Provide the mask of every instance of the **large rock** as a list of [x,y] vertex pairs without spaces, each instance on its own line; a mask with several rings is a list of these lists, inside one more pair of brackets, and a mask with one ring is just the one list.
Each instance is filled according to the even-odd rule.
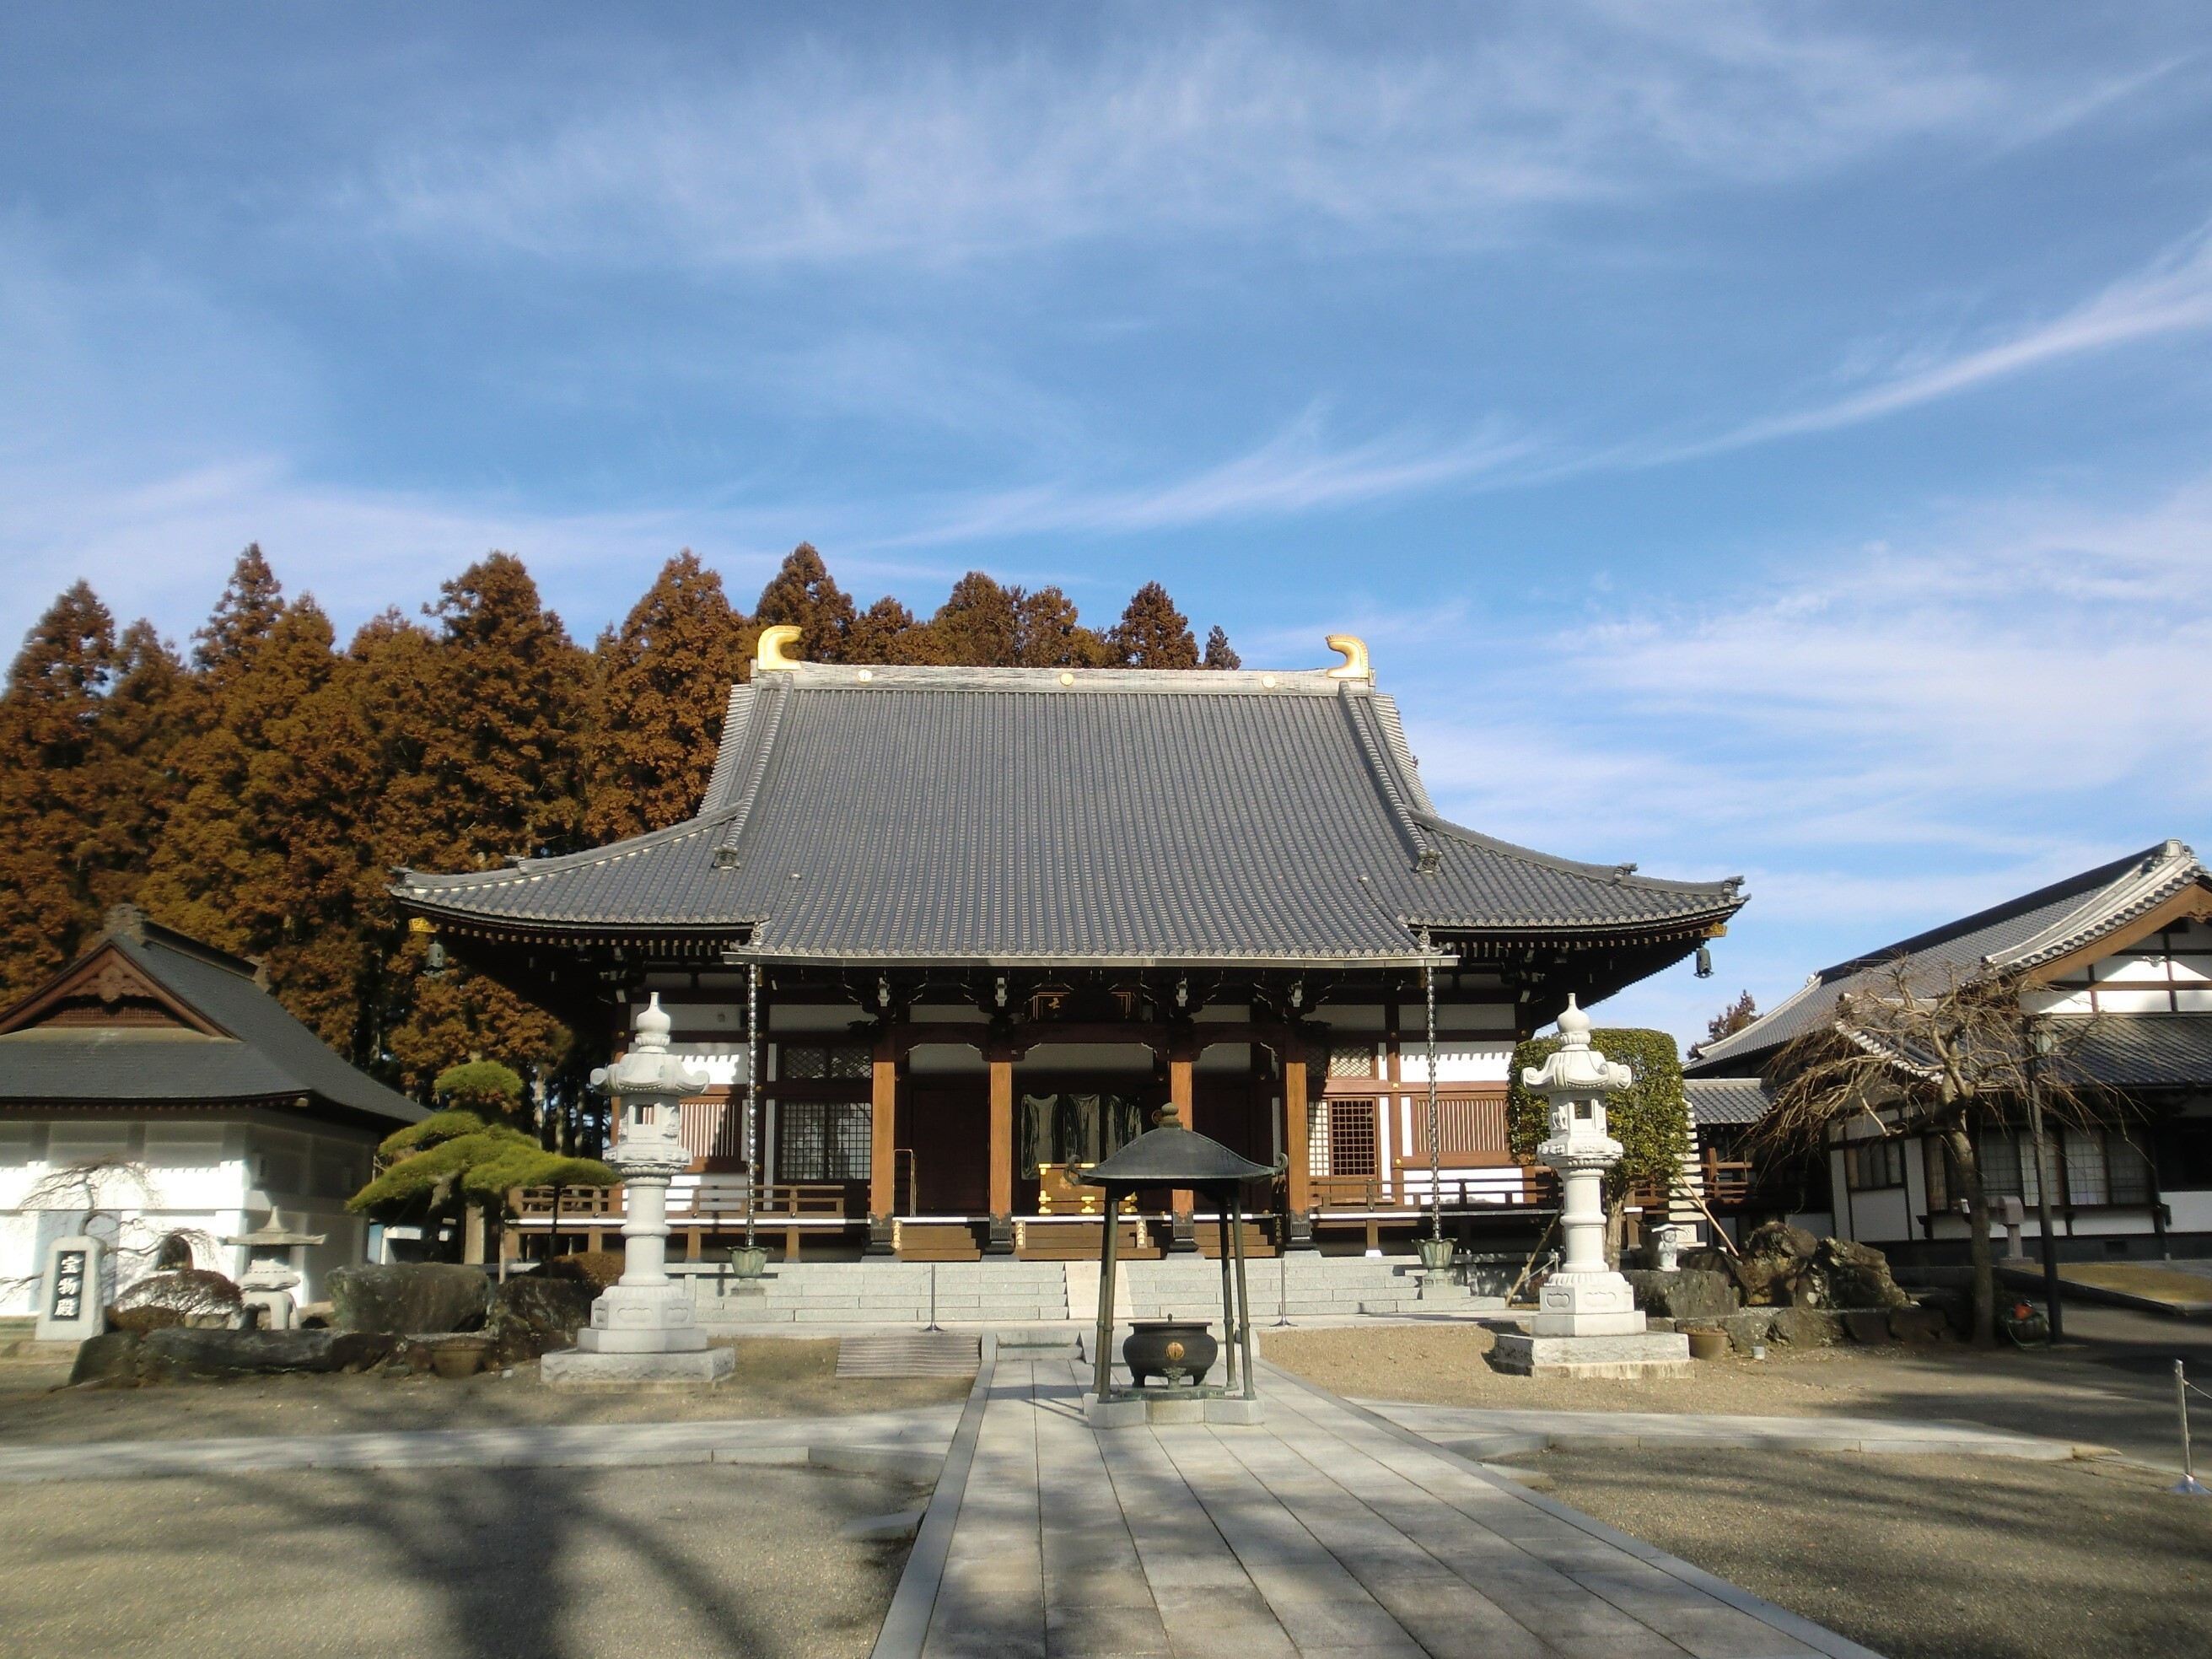
[[364,1369],[383,1360],[394,1344],[387,1334],[321,1330],[214,1330],[173,1328],[154,1332],[138,1340],[138,1375],[143,1382],[186,1382],[289,1371],[324,1372]]
[[1824,1346],[1841,1340],[1844,1334],[1841,1320],[1835,1314],[1819,1309],[1798,1306],[1775,1310],[1769,1329],[1771,1340],[1798,1346]]
[[338,1268],[325,1281],[335,1326],[339,1329],[398,1335],[480,1329],[491,1305],[492,1281],[480,1268],[452,1264],[416,1263]]
[[70,1387],[94,1384],[107,1387],[136,1387],[138,1381],[138,1358],[142,1338],[137,1332],[121,1328],[89,1339],[80,1345],[69,1380]]
[[1860,1243],[1832,1237],[1823,1239],[1805,1276],[1819,1300],[1812,1304],[1847,1309],[1892,1309],[1910,1306],[1911,1299],[1895,1285],[1883,1252]]
[[1730,1274],[1711,1270],[1685,1269],[1666,1273],[1654,1270],[1630,1269],[1623,1273],[1634,1291],[1636,1305],[1649,1315],[1674,1319],[1720,1319],[1735,1313],[1739,1306],[1737,1289]]
[[586,1279],[549,1277],[534,1273],[509,1279],[497,1287],[484,1328],[493,1343],[489,1364],[503,1366],[526,1363],[549,1352],[574,1346],[576,1331],[589,1322],[591,1307],[599,1293],[599,1287]]

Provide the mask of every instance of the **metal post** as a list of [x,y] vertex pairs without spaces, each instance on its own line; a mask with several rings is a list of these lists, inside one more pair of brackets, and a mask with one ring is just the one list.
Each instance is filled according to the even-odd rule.
[[933,1261],[930,1264],[930,1281],[929,1320],[927,1328],[933,1333],[940,1329],[938,1318],[938,1263]]
[[[1431,1155],[1431,1237],[1441,1241],[1441,1175],[1438,1091],[1437,1052],[1435,977],[1433,962],[1424,962],[1423,975],[1426,1010],[1427,1121]],[[1431,954],[1430,937],[1425,930],[1420,937],[1425,958]]]
[[1233,1390],[1237,1385],[1237,1331],[1233,1297],[1234,1265],[1231,1232],[1232,1202],[1230,1194],[1224,1193],[1216,1196],[1220,1236],[1222,1286],[1224,1300],[1224,1343],[1226,1362],[1226,1387]]
[[1111,1388],[1111,1341],[1114,1325],[1119,1211],[1115,1189],[1109,1185],[1102,1186],[1103,1199],[1102,1267],[1093,1360],[1095,1395],[1102,1403],[1109,1398]]
[[748,1170],[744,1247],[749,1251],[756,1248],[756,1226],[758,1190],[760,1186],[759,1149],[760,1045],[757,1024],[760,967],[757,961],[748,965],[747,1013],[748,1060],[746,1107],[746,1126]]
[[1278,1328],[1286,1328],[1291,1325],[1287,1315],[1286,1276],[1287,1240],[1284,1240],[1278,1243],[1279,1291],[1279,1316],[1275,1324]]
[[1243,1358],[1243,1397],[1249,1400],[1257,1398],[1249,1292],[1242,1220],[1241,1194],[1231,1198],[1237,1218],[1235,1235],[1237,1294],[1238,1317],[1237,1328]]
[[2051,1169],[2042,1110],[2040,1080],[2041,1063],[2052,1044],[2051,1032],[2039,1021],[2030,1021],[2032,1052],[2028,1060],[2028,1108],[2033,1152],[2037,1171],[2040,1246],[2051,1345],[2057,1346],[2063,1338],[2061,1291],[2051,1204]]
[[2184,1362],[2177,1358],[2172,1363],[2180,1434],[2184,1479],[2168,1490],[2176,1495],[2212,1495],[2212,1490],[2194,1477],[2188,1413],[2187,1389]]

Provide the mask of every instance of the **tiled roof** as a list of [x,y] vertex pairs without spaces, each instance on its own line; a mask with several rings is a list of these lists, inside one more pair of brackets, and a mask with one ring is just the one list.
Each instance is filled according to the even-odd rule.
[[1758,1079],[1725,1078],[1685,1078],[1684,1085],[1693,1124],[1699,1126],[1754,1124],[1764,1119],[1772,1099]]
[[2212,1016],[2199,1014],[2107,1014],[2098,1015],[2085,1031],[2081,1045],[2066,1057],[2065,1065],[2088,1081],[2118,1088],[2189,1087],[2212,1088]]
[[1820,971],[1795,994],[1747,1027],[1718,1042],[1703,1045],[1685,1071],[1706,1074],[1752,1073],[1783,1046],[1831,1020],[1839,997],[1905,958],[1915,975],[1934,983],[1953,975],[1966,979],[1986,971],[2029,969],[2070,953],[2154,908],[2192,883],[2212,883],[2188,846],[2171,841]]
[[1735,883],[1672,883],[1550,857],[1478,835],[1436,816],[1388,696],[1322,673],[872,668],[807,665],[738,688],[706,800],[692,821],[597,851],[465,876],[402,875],[394,892],[420,912],[532,928],[752,928],[754,949],[774,959],[871,959],[937,962],[1391,961],[1415,954],[1417,928],[1544,934],[1692,932],[1729,916],[1743,902]]
[[396,1125],[422,1120],[424,1109],[346,1063],[254,981],[252,965],[148,922],[130,931],[111,931],[94,949],[112,945],[146,977],[222,1034],[217,1036],[185,1030],[46,1024],[0,1035],[0,1102],[216,1103],[308,1099]]

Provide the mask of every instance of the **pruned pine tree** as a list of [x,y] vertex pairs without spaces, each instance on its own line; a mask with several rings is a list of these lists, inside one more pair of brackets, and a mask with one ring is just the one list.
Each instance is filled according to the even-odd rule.
[[588,842],[601,844],[680,822],[692,814],[702,799],[720,734],[729,687],[741,679],[749,653],[746,620],[731,607],[718,576],[686,549],[667,564],[620,627],[603,632],[593,653],[592,708],[587,749],[588,793],[582,829]]
[[1936,975],[1901,957],[1869,974],[1863,985],[1839,996],[1832,1020],[1793,1042],[1775,1058],[1770,1079],[1775,1101],[1759,1133],[1777,1144],[1827,1146],[1832,1131],[1857,1119],[1885,1136],[1936,1138],[1967,1200],[1973,1277],[1973,1337],[1981,1345],[1994,1341],[1995,1284],[1990,1212],[1975,1139],[1982,1127],[2000,1123],[2038,1087],[2046,1115],[2083,1125],[2108,1121],[2118,1106],[2087,1087],[2072,1060],[2096,1023],[2096,1015],[2043,1022],[2043,1047],[2022,1005],[2023,981],[2018,975],[1946,969]]
[[1150,669],[1194,669],[1200,666],[1200,652],[1186,617],[1177,610],[1164,586],[1151,581],[1136,591],[1109,637],[1121,666]]

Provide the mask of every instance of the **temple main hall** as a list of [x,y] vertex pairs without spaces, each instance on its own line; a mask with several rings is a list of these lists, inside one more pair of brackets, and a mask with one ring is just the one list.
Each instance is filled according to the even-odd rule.
[[[747,1205],[791,1255],[1095,1256],[1098,1199],[1073,1178],[1176,1108],[1178,1119],[1278,1172],[1245,1196],[1257,1249],[1372,1249],[1438,1206],[1461,1238],[1539,1211],[1543,1175],[1512,1158],[1504,1109],[1510,1051],[1577,996],[1585,1006],[1696,951],[1744,902],[1739,881],[1682,882],[1550,856],[1479,834],[1438,814],[1392,698],[1377,689],[1364,644],[1334,635],[1334,665],[1292,672],[947,668],[818,664],[794,659],[795,629],[766,629],[750,679],[732,688],[712,778],[693,818],[592,851],[459,875],[400,872],[393,891],[404,908],[460,956],[617,1052],[652,994],[675,1020],[672,1047],[713,1083],[682,1108],[693,1164],[690,1251]],[[1128,1250],[1172,1252],[1206,1242],[1188,1194],[1139,1194],[1121,1218]],[[758,1113],[745,1110],[749,1062],[758,1066]],[[1438,1107],[1429,1138],[1430,1054]]]

